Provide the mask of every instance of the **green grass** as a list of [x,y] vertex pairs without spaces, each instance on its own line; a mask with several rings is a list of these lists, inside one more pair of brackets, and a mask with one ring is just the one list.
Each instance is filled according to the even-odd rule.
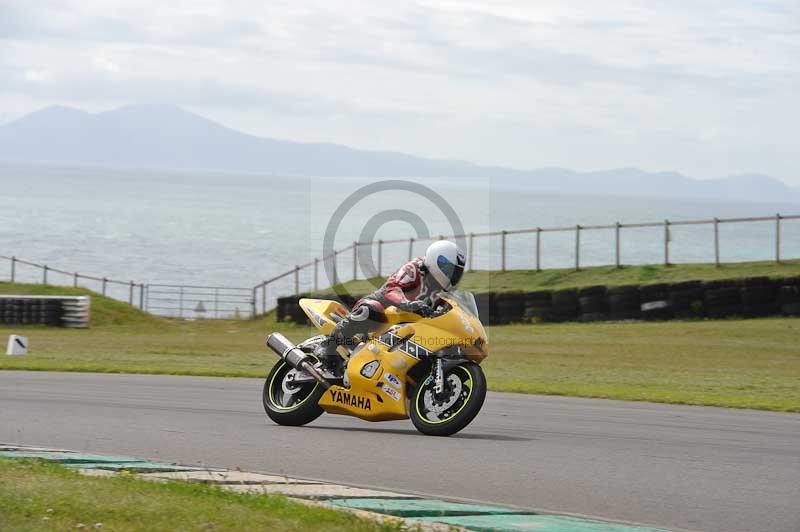
[[123,476],[102,478],[85,476],[58,465],[36,461],[15,461],[0,458],[0,530],[21,532],[47,530],[111,530],[116,532],[160,530],[181,531],[227,531],[260,530],[313,531],[319,530],[342,531],[363,531],[400,530],[399,526],[379,523],[358,518],[346,512],[306,506],[279,496],[239,494],[200,484],[176,482],[161,483]]
[[[800,260],[792,260],[777,264],[773,262],[752,262],[723,264],[718,267],[712,264],[684,264],[667,266],[659,265],[626,266],[619,268],[612,266],[592,267],[579,270],[569,269],[528,270],[467,272],[459,285],[460,289],[475,292],[535,291],[598,285],[614,286],[636,284],[647,284],[693,280],[737,279],[756,276],[781,277],[800,276]],[[380,285],[381,278],[344,283],[343,287],[351,294],[365,294],[371,292],[376,284]],[[323,293],[332,293],[331,289]]]
[[[707,405],[800,412],[800,318],[768,318],[649,323],[578,323],[498,326],[489,328],[490,355],[483,364],[491,390]],[[179,321],[150,317],[132,309],[117,310],[117,303],[95,295],[93,299],[93,328],[86,330],[64,329],[35,326],[20,327],[0,326],[0,339],[14,332],[30,337],[31,354],[18,357],[0,356],[0,369],[83,371],[258,377],[264,377],[277,358],[264,345],[265,334],[279,329],[296,342],[314,333],[313,329],[288,323],[276,323],[273,314],[254,320],[228,321]],[[136,318],[119,325],[114,317],[133,312]]]

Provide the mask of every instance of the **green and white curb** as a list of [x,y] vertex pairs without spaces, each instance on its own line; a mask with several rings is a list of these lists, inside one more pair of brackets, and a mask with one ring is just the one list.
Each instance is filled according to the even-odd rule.
[[321,505],[348,511],[372,520],[402,522],[407,528],[434,531],[447,530],[531,532],[668,532],[663,529],[608,522],[580,517],[535,513],[497,506],[448,501],[382,490],[370,489],[277,475],[171,464],[126,457],[91,454],[59,449],[40,448],[0,443],[0,457],[43,459],[78,469],[83,474],[94,476],[110,476],[124,472],[145,479],[164,482],[173,481],[201,482],[237,492],[284,495],[308,504]]

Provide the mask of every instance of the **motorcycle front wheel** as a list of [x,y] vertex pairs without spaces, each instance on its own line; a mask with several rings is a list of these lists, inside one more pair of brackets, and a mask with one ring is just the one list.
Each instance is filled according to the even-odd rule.
[[292,376],[297,372],[284,361],[280,360],[275,365],[267,376],[263,389],[262,400],[265,411],[268,417],[277,424],[289,426],[300,426],[309,423],[317,418],[324,412],[318,403],[324,392],[324,388],[317,382],[294,383]]
[[431,374],[410,390],[410,402],[409,415],[415,427],[424,434],[438,436],[449,436],[463,429],[475,418],[484,403],[487,386],[484,374],[480,366],[472,362],[464,362],[446,371],[444,377],[445,385],[443,393],[438,397],[434,394],[433,378]]

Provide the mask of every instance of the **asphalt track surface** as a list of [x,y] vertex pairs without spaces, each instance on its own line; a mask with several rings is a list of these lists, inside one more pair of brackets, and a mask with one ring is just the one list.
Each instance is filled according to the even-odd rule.
[[59,447],[69,449],[267,472],[509,505],[528,509],[579,514],[677,529],[727,531],[800,531],[800,415],[645,403],[490,393],[482,412],[466,430],[447,439],[419,435],[409,421],[373,423],[327,414],[306,427],[294,428],[272,425],[261,409],[261,380],[195,377],[0,371],[0,442]]

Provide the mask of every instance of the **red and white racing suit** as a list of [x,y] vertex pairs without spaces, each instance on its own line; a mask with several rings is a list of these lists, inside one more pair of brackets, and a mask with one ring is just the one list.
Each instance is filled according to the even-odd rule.
[[381,323],[386,322],[385,311],[386,307],[395,306],[402,310],[418,313],[424,316],[432,312],[431,306],[425,303],[435,300],[436,284],[432,279],[428,280],[427,270],[421,257],[417,257],[408,262],[389,277],[379,289],[357,301],[350,314],[337,325],[332,335],[337,344],[347,344],[356,335],[367,334],[373,330]]

